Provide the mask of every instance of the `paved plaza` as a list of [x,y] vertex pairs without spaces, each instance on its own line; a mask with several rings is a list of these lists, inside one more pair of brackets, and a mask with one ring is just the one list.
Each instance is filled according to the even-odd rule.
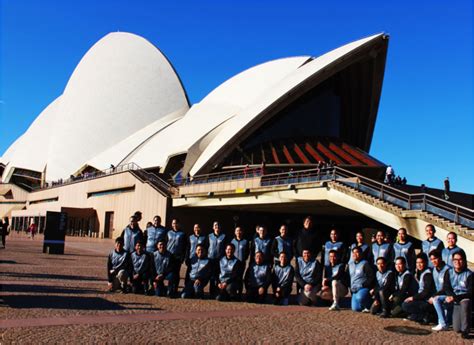
[[[112,240],[98,240],[78,238],[67,238],[65,255],[48,255],[42,253],[42,238],[30,239],[23,235],[12,234],[7,240],[7,249],[0,249],[0,344],[76,343],[234,343],[368,343],[441,343],[448,344],[463,343],[460,336],[452,332],[433,333],[430,326],[423,326],[399,319],[385,319],[349,311],[331,312],[325,307],[313,307],[260,305],[245,303],[223,303],[212,300],[193,300],[171,299],[129,294],[106,293],[106,257],[113,245]],[[419,333],[414,335],[399,333],[399,329]],[[465,343],[473,343],[472,338]]]

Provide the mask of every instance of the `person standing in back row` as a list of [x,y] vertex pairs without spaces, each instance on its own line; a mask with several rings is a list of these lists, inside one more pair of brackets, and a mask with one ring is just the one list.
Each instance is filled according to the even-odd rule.
[[295,246],[294,255],[297,257],[301,257],[304,249],[308,249],[312,253],[312,257],[316,258],[318,255],[322,246],[322,242],[320,234],[313,228],[313,219],[311,216],[307,216],[304,220],[303,227],[299,232],[295,241]]

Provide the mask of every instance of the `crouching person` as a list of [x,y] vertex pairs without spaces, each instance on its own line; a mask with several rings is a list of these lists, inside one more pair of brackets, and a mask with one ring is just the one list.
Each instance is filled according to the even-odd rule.
[[408,320],[415,321],[422,323],[428,323],[427,317],[429,316],[429,310],[430,306],[428,300],[433,296],[435,287],[431,271],[427,266],[427,257],[423,252],[417,255],[416,264],[416,274],[415,276],[418,283],[418,291],[412,296],[406,298],[402,305],[402,309],[408,314]]
[[181,295],[182,298],[203,298],[204,294],[204,288],[208,283],[210,278],[211,272],[211,264],[209,260],[205,254],[205,248],[203,244],[196,244],[195,255],[189,259],[189,269],[187,278],[185,284],[184,288]]
[[114,250],[112,250],[108,257],[107,269],[108,277],[108,291],[112,292],[120,288],[122,293],[127,293],[127,281],[131,273],[131,260],[130,255],[124,248],[124,240],[121,236],[115,239],[115,245]]
[[292,289],[294,277],[294,268],[290,265],[288,256],[285,252],[281,252],[279,255],[278,261],[274,267],[272,274],[272,286],[275,300],[274,303],[278,305],[288,305],[289,299]]
[[333,302],[329,309],[329,310],[334,311],[340,310],[340,300],[347,295],[348,292],[345,265],[339,262],[339,255],[337,250],[330,250],[328,253],[328,266],[324,266],[324,271],[320,296],[323,300],[328,300]]
[[350,285],[352,297],[351,298],[351,310],[358,312],[370,312],[371,301],[369,292],[373,285],[374,279],[374,274],[371,265],[366,260],[362,259],[362,251],[360,247],[354,247],[352,250],[352,262],[349,263]]
[[402,304],[405,300],[407,298],[415,293],[417,289],[417,283],[413,275],[407,268],[406,259],[401,256],[396,258],[395,263],[396,276],[395,289],[391,296],[389,298],[392,304],[391,315],[393,317],[403,317],[405,313],[402,308]]
[[216,298],[219,301],[224,301],[235,300],[238,296],[238,289],[241,283],[240,280],[241,279],[240,274],[242,271],[241,267],[241,263],[234,255],[235,248],[233,244],[229,243],[226,247],[225,252],[225,256],[220,259],[219,264],[219,271],[218,280],[217,284],[218,294]]
[[[174,285],[176,280],[174,277],[174,265],[173,258],[171,254],[166,248],[165,240],[162,239],[157,242],[157,250],[153,254],[153,261],[154,265],[153,270],[153,284],[155,291],[155,296],[170,296],[175,289]],[[165,286],[165,282],[167,282],[167,286]]]
[[312,252],[308,249],[303,249],[302,256],[297,258],[296,262],[295,275],[297,283],[301,289],[301,291],[298,297],[298,303],[301,305],[310,306],[316,304],[319,292],[321,288],[322,276],[322,271],[321,266],[315,258],[312,258]]
[[267,291],[271,281],[271,269],[270,264],[264,263],[264,255],[261,251],[257,251],[254,258],[256,260],[250,264],[245,274],[245,284],[247,296],[247,301],[255,303],[264,303],[267,295]]
[[131,255],[133,267],[133,273],[131,281],[132,283],[132,290],[134,294],[141,293],[148,294],[148,283],[150,278],[151,268],[151,257],[145,252],[144,247],[144,243],[140,241],[135,244],[135,251]]
[[371,295],[373,296],[374,300],[371,307],[371,313],[374,315],[378,315],[382,318],[386,318],[390,317],[391,309],[391,302],[388,298],[393,294],[395,287],[395,275],[392,271],[387,269],[387,260],[383,257],[379,257],[376,262],[377,263],[376,282],[376,287],[370,291]]

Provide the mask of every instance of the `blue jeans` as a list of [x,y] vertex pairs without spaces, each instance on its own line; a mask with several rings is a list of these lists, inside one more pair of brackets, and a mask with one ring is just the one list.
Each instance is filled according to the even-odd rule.
[[369,309],[371,305],[371,300],[368,288],[361,288],[356,292],[352,292],[351,305],[351,309],[354,311],[360,312],[364,309]]
[[447,327],[451,321],[452,318],[453,306],[454,303],[445,303],[446,295],[438,295],[440,296],[435,296],[433,299],[433,305],[436,311],[438,318],[438,324],[444,327]]

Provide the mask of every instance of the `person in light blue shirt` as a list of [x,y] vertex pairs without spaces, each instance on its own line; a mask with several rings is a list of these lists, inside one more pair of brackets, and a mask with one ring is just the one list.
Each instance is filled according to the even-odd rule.
[[170,292],[170,297],[177,297],[177,289],[179,284],[180,276],[180,272],[181,266],[185,259],[186,255],[186,237],[184,232],[180,230],[179,223],[179,219],[173,219],[171,224],[172,228],[167,234],[168,241],[167,242],[167,249],[171,254],[173,258],[173,276],[175,280],[174,284],[172,286],[174,290]]
[[332,229],[330,232],[330,241],[327,241],[323,247],[322,258],[323,258],[323,262],[325,267],[329,267],[330,266],[329,259],[329,252],[334,249],[337,253],[338,258],[342,258],[345,257],[345,246],[343,242],[339,240],[339,233],[337,229]]
[[414,246],[412,242],[408,240],[407,230],[404,228],[400,228],[398,231],[398,241],[393,245],[394,255],[395,258],[400,257],[404,257],[406,261],[406,267],[412,274],[415,270],[415,265],[416,257],[415,250]]
[[292,289],[294,277],[294,270],[289,261],[288,256],[285,252],[280,252],[278,263],[274,266],[272,274],[272,285],[274,296],[275,304],[280,305],[288,305],[289,299]]
[[458,246],[457,245],[457,234],[453,232],[449,232],[447,236],[447,247],[442,250],[442,258],[445,263],[450,267],[452,268],[453,267],[452,256],[454,253],[461,252],[465,255],[465,251]]
[[322,299],[327,300],[333,301],[332,305],[329,308],[329,310],[334,311],[340,310],[340,300],[347,295],[348,291],[348,286],[347,276],[345,268],[345,264],[341,263],[338,256],[339,252],[335,250],[329,250],[329,266],[325,266],[324,269],[321,293],[320,295]]
[[135,247],[138,242],[143,242],[143,233],[138,224],[137,217],[134,215],[129,218],[129,224],[123,231],[120,237],[124,238],[124,248],[127,252],[132,253],[135,251]]
[[218,294],[216,298],[219,301],[228,301],[237,300],[238,296],[238,289],[240,285],[240,273],[242,270],[241,265],[243,264],[234,256],[235,248],[233,244],[229,243],[226,247],[225,252],[225,256],[220,259],[219,264],[219,272],[217,286],[218,290]]
[[148,294],[148,283],[150,279],[152,266],[150,256],[145,252],[144,248],[144,244],[141,242],[137,242],[135,246],[135,252],[131,253],[131,258],[133,267],[133,271],[131,279],[132,286],[132,290],[134,294],[143,293]]
[[346,262],[351,263],[353,260],[352,252],[353,248],[358,247],[361,249],[361,260],[363,259],[369,261],[367,262],[371,262],[371,249],[369,245],[365,243],[364,233],[360,231],[359,230],[356,234],[355,239],[356,237],[356,242],[352,244],[349,248],[349,250],[348,257]]
[[[436,232],[436,229],[434,225],[430,224],[429,224],[425,226],[425,231],[427,239],[423,241],[422,242],[422,252],[427,256],[425,257],[429,258],[429,254],[434,250],[438,250],[440,253],[444,249],[444,245],[442,241],[438,238],[435,236]],[[431,261],[430,263],[429,261],[428,266],[430,269],[433,268]]]
[[181,295],[182,298],[203,298],[204,294],[204,289],[208,282],[210,277],[211,271],[211,267],[210,262],[205,253],[205,248],[203,244],[197,244],[196,246],[195,253],[192,257],[189,262],[189,269],[187,278],[185,284],[184,288]]
[[322,268],[320,263],[313,257],[310,249],[303,249],[302,256],[298,257],[295,262],[295,279],[301,291],[298,297],[298,302],[300,305],[309,306],[316,304],[321,287],[322,281]]
[[225,250],[227,242],[226,234],[222,233],[220,223],[214,220],[212,233],[208,234],[208,258],[210,258],[212,270],[211,268],[210,287],[210,294],[214,299],[217,295],[217,285],[219,273],[219,268],[220,260],[225,254]]
[[157,244],[159,240],[165,240],[167,233],[167,229],[161,225],[161,217],[157,215],[153,219],[153,224],[146,229],[146,252],[152,253],[157,250]]
[[269,286],[271,282],[271,265],[264,262],[264,257],[262,252],[257,252],[255,255],[255,261],[250,264],[245,274],[244,280],[246,289],[247,301],[253,303],[264,303],[267,295],[267,291]]
[[288,230],[287,226],[284,224],[280,226],[279,231],[280,235],[276,237],[273,241],[271,250],[273,255],[275,264],[279,264],[278,263],[279,256],[281,252],[285,252],[287,256],[288,261],[291,261],[293,257],[293,253],[294,243],[293,239],[289,237]]
[[352,255],[353,259],[351,263],[349,263],[348,267],[350,278],[350,287],[352,296],[351,301],[351,310],[358,312],[370,312],[371,300],[369,292],[374,287],[374,273],[371,264],[362,258],[362,252],[360,247],[354,247],[352,250]]
[[430,298],[428,302],[436,308],[437,304],[441,304],[445,310],[445,311],[441,318],[438,315],[438,325],[443,325],[442,330],[447,329],[447,327],[451,321],[452,309],[452,305],[444,302],[446,298],[445,287],[445,280],[449,280],[449,271],[450,267],[442,260],[442,256],[440,252],[434,249],[430,254],[430,261],[432,262],[433,266],[432,272],[436,290],[434,296]]
[[376,241],[372,245],[372,255],[374,268],[376,266],[376,262],[379,257],[383,257],[387,260],[387,264],[390,269],[393,263],[394,257],[393,248],[392,244],[385,241],[385,232],[382,230],[378,230],[375,237]]
[[258,230],[258,236],[251,242],[250,249],[250,254],[251,262],[255,262],[255,255],[257,252],[261,252],[264,258],[264,262],[272,266],[273,262],[272,251],[271,252],[272,246],[272,239],[268,236],[266,226],[260,226]]

